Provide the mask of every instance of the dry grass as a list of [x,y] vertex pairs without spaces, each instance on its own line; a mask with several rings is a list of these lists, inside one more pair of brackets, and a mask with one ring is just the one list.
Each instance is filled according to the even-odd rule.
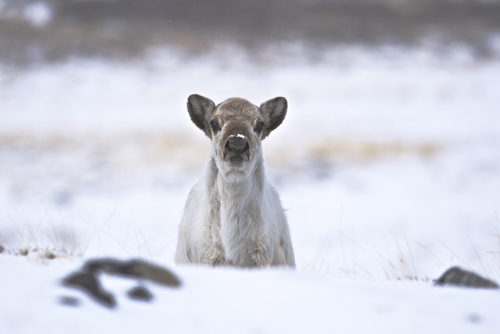
[[5,222],[9,222],[10,227],[0,229],[0,245],[2,245],[4,255],[5,254],[16,256],[24,256],[43,261],[58,258],[67,258],[83,256],[84,252],[83,246],[77,238],[74,227],[67,222],[66,218],[61,216],[55,219],[47,208],[43,217],[42,217],[34,223],[28,215],[19,213],[17,217],[8,217],[4,218]]
[[[394,236],[381,243],[378,238],[376,242],[368,236],[358,236],[356,230],[347,231],[341,227],[334,233],[328,233],[318,238],[313,256],[304,260],[300,265],[305,273],[313,273],[320,276],[344,275],[350,277],[374,280],[384,278],[390,281],[400,281],[429,282],[443,273],[446,269],[458,265],[500,283],[500,224],[497,224],[497,232],[490,236],[497,241],[497,246],[493,249],[480,248],[477,242],[465,245],[459,249],[453,249],[438,237],[434,239],[423,242],[411,239],[406,235]],[[472,252],[476,255],[476,259],[466,259],[460,255]]]
[[279,170],[280,178],[286,177],[286,175],[312,175],[317,178],[323,178],[329,175],[335,165],[351,165],[368,164],[383,161],[387,161],[410,157],[420,159],[430,159],[437,156],[447,148],[430,142],[421,142],[417,143],[407,142],[386,142],[366,141],[326,138],[308,144],[290,143],[275,146],[271,149],[267,148],[264,149],[264,156],[267,166],[275,170]]
[[[170,164],[176,164],[185,169],[189,170],[194,169],[198,170],[204,163],[209,151],[209,142],[206,138],[198,139],[182,133],[158,133],[154,134],[138,133],[111,136],[106,136],[94,134],[66,135],[56,133],[39,135],[30,133],[12,133],[8,134],[0,134],[0,150],[12,150],[35,153],[39,155],[49,155],[57,152],[71,155],[80,154],[89,159],[98,154],[116,167],[140,165],[144,167],[163,166]],[[383,159],[407,156],[413,156],[425,159],[437,155],[443,148],[433,143],[378,142],[370,141],[360,141],[328,138],[304,145],[286,144],[264,149],[266,164],[275,165],[287,169],[308,160],[316,164],[336,162],[359,163],[366,163]]]
[[432,143],[414,143],[392,142],[373,142],[369,141],[363,142],[349,141],[333,139],[326,139],[314,144],[307,150],[312,158],[317,159],[322,159],[334,157],[338,157],[347,160],[364,162],[376,160],[389,157],[396,157],[406,155],[428,158],[437,155],[441,148],[437,145]]

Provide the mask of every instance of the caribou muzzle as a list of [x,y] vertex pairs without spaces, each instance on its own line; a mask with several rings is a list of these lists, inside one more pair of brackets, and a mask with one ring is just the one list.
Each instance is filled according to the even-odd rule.
[[225,146],[225,158],[231,167],[240,167],[249,160],[249,145],[248,141],[246,137],[242,135],[232,135],[227,139]]

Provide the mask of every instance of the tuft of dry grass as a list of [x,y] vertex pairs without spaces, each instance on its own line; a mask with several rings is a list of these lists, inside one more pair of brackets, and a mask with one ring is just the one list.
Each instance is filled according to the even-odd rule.
[[73,225],[65,220],[65,217],[53,218],[48,208],[44,215],[35,222],[27,215],[19,213],[17,217],[10,216],[3,219],[11,222],[10,227],[0,229],[0,243],[3,249],[3,254],[17,256],[23,256],[38,260],[42,260],[60,258],[67,258],[83,256],[84,252],[83,246],[77,238],[75,229]]

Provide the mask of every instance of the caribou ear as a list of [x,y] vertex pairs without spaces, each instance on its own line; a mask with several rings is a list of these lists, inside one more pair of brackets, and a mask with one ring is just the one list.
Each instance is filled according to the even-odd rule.
[[275,129],[282,123],[286,115],[287,109],[287,100],[283,97],[276,97],[261,104],[260,109],[262,115],[264,119],[265,125],[262,136],[262,140],[266,137]]
[[213,115],[215,108],[215,103],[211,100],[207,98],[200,95],[193,94],[188,97],[187,108],[191,119],[194,124],[203,131],[210,138],[210,133],[209,122]]

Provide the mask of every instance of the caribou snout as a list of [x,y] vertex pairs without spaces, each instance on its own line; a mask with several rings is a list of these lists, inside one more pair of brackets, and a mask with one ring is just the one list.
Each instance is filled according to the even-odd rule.
[[245,162],[249,160],[249,143],[247,139],[244,135],[239,134],[237,135],[231,135],[227,140],[225,146],[226,155],[226,159],[231,167],[241,167]]
[[249,148],[249,146],[248,142],[244,136],[240,135],[241,136],[232,136],[227,140],[226,144],[226,148],[228,151],[242,153],[246,152]]

